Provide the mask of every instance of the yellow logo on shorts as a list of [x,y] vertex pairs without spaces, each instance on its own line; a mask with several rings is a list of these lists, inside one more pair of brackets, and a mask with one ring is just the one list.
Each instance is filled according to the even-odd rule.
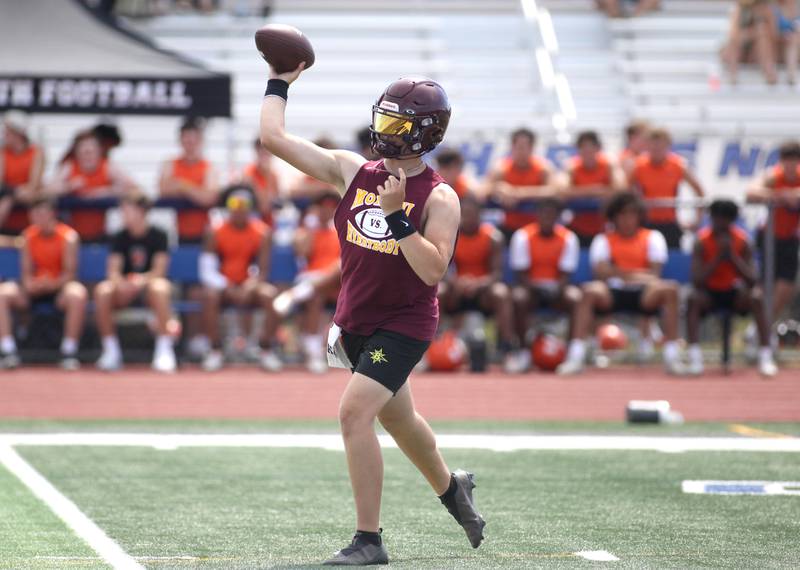
[[371,359],[373,364],[382,363],[387,363],[388,361],[384,353],[382,348],[377,348],[368,354]]

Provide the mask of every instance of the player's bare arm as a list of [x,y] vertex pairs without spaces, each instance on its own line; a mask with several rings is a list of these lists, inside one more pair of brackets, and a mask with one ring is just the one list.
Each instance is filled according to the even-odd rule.
[[[434,285],[442,279],[447,271],[454,247],[460,219],[460,206],[456,192],[446,184],[440,184],[432,192],[425,206],[423,234],[416,232],[399,240],[400,249],[411,267],[425,284]],[[406,176],[404,170],[400,169],[398,178],[390,175],[385,185],[378,187],[382,209],[387,216],[401,210],[405,197]]]
[[[265,96],[262,105],[260,121],[260,137],[262,145],[276,156],[303,172],[319,180],[336,186],[340,193],[344,194],[358,170],[367,160],[352,151],[324,149],[303,138],[287,133],[285,129],[285,112],[287,101],[279,96]],[[306,65],[302,62],[295,71],[278,74],[270,67],[270,79],[282,80],[291,85],[300,75]]]

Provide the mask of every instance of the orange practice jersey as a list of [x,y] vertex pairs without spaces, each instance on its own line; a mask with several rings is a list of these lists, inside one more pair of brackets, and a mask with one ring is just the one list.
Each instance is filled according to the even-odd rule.
[[[524,169],[519,169],[514,163],[511,158],[505,158],[501,164],[503,175],[503,180],[511,186],[539,186],[544,183],[546,171],[546,163],[538,157],[531,156],[529,159],[528,167]],[[505,220],[503,225],[507,228],[515,230],[535,221],[536,217],[535,213],[508,211],[505,215]]]
[[[181,181],[199,187],[204,184],[210,168],[210,163],[204,159],[194,162],[189,162],[183,158],[179,158],[172,161],[172,176]],[[208,214],[206,210],[193,209],[178,211],[177,217],[178,221],[178,234],[180,238],[192,240],[199,239],[203,234],[208,223]]]
[[[708,289],[716,291],[723,291],[732,289],[740,279],[734,264],[730,261],[724,261],[718,265],[712,274],[707,277],[705,284]],[[698,232],[697,238],[702,248],[702,260],[704,265],[709,266],[719,253],[719,245],[714,235],[711,227],[705,227]],[[731,237],[731,250],[741,256],[744,251],[748,238],[745,232],[736,226],[732,226],[730,231]]]
[[68,239],[76,232],[66,224],[58,223],[55,227],[54,232],[46,235],[37,225],[31,225],[22,233],[30,256],[34,277],[41,277],[58,278],[63,270],[63,261]]
[[457,276],[482,277],[489,275],[492,270],[492,237],[494,230],[493,226],[486,224],[481,224],[475,234],[460,233],[457,242],[453,258]]
[[[97,169],[92,172],[83,171],[73,158],[68,163],[70,167],[68,181],[81,180],[83,184],[74,191],[74,195],[80,198],[91,199],[93,193],[97,190],[111,185],[108,160],[104,158]],[[105,211],[100,209],[76,209],[71,212],[70,220],[72,227],[77,231],[82,240],[95,240],[103,236],[105,232]]]
[[249,267],[256,261],[265,235],[268,230],[265,224],[259,220],[252,219],[242,228],[237,227],[228,221],[221,224],[214,232],[217,253],[220,260],[220,272],[227,278],[229,282],[238,285],[247,280]]
[[311,243],[310,250],[305,271],[322,271],[328,269],[339,261],[340,257],[340,248],[338,234],[333,226],[323,228],[319,228],[311,231]]
[[[605,186],[610,188],[612,183],[612,170],[610,162],[605,155],[599,154],[597,158],[598,164],[592,169],[587,168],[580,157],[574,157],[571,162],[571,183],[573,187]],[[605,224],[604,215],[599,211],[575,212],[570,228],[577,234],[583,236],[592,236],[602,232]]]
[[543,235],[537,223],[527,225],[522,228],[528,239],[530,266],[528,270],[528,277],[533,281],[554,281],[560,279],[561,271],[559,267],[569,234],[569,230],[562,226],[556,225],[551,235]]
[[[774,223],[775,236],[780,239],[788,239],[796,236],[800,222],[800,213],[796,210],[790,210],[784,207],[775,208]],[[772,190],[777,193],[788,190],[796,189],[800,188],[800,168],[796,171],[793,181],[788,181],[783,167],[779,164],[773,168],[772,174],[774,181]]]
[[611,263],[623,271],[633,271],[646,270],[650,268],[650,264],[648,258],[648,247],[651,230],[644,228],[640,228],[632,237],[625,237],[614,231],[605,233],[609,246]]
[[[662,163],[658,164],[653,163],[649,155],[645,154],[637,158],[635,167],[632,176],[632,182],[638,186],[644,199],[654,199],[677,198],[679,186],[685,175],[685,167],[681,157],[671,152]],[[658,223],[670,223],[676,221],[676,211],[674,206],[670,207],[664,207],[648,208],[648,221]]]
[[459,198],[462,198],[468,194],[469,190],[469,182],[467,178],[463,175],[459,175],[452,187],[454,191],[455,191]]
[[[3,147],[3,174],[2,185],[14,188],[27,183],[30,179],[31,172],[38,149],[35,145],[29,145],[22,153],[14,153],[7,147]],[[28,214],[26,208],[14,208],[6,219],[2,229],[12,233],[20,233],[29,223]]]

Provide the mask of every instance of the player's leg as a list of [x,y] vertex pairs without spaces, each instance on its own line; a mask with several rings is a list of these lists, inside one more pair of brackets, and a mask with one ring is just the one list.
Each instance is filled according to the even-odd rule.
[[574,335],[569,344],[566,359],[557,369],[557,373],[561,375],[570,375],[579,373],[583,368],[585,363],[587,350],[587,343],[596,311],[606,312],[612,308],[613,299],[611,291],[606,283],[602,281],[592,281],[583,286],[583,295],[575,310],[574,327]]
[[775,281],[773,293],[774,300],[773,303],[773,320],[777,320],[786,308],[791,302],[795,294],[795,287],[794,282],[792,282],[780,278]]
[[224,358],[221,347],[220,330],[220,308],[222,303],[223,291],[209,287],[203,287],[202,308],[201,312],[203,321],[205,335],[210,344],[210,349],[203,358],[201,366],[205,371],[215,371],[221,369],[224,364]]
[[94,291],[95,313],[96,325],[101,338],[102,352],[97,362],[97,367],[106,371],[113,371],[119,369],[122,365],[122,354],[118,338],[117,338],[113,320],[115,307],[124,307],[132,301],[133,295],[130,287],[125,287],[129,283],[123,282],[115,283],[109,279],[98,284]]
[[507,372],[517,373],[525,371],[515,357],[517,345],[515,341],[514,328],[513,305],[510,288],[504,283],[498,282],[492,284],[479,293],[478,300],[479,307],[484,311],[492,314],[498,334],[498,351],[504,360],[504,367]]
[[63,311],[65,316],[63,336],[60,349],[61,355],[61,367],[68,370],[77,370],[80,366],[76,356],[84,324],[88,294],[85,286],[75,280],[64,285],[56,298],[56,307]]
[[735,303],[736,311],[743,312],[748,311],[752,314],[758,333],[759,340],[758,367],[760,373],[766,377],[776,376],[778,370],[770,343],[770,326],[767,320],[763,292],[760,286],[756,285],[750,289],[741,288],[738,293]]
[[316,288],[303,306],[301,325],[301,340],[307,369],[316,374],[324,373],[327,369],[327,363],[324,351],[324,340],[320,330],[322,315],[325,310],[325,304],[328,291],[323,288]]
[[680,360],[680,349],[677,341],[679,324],[679,286],[675,281],[667,280],[657,280],[646,284],[641,294],[640,303],[641,309],[649,313],[660,311],[662,319],[662,325],[664,334],[663,359],[666,371],[671,374],[679,375],[686,373]]
[[26,309],[28,305],[27,297],[16,282],[12,282],[0,283],[0,368],[16,368],[20,363],[16,342],[13,333],[13,311]]
[[703,316],[709,309],[711,301],[708,293],[704,290],[693,288],[688,301],[686,328],[687,328],[688,356],[688,373],[694,375],[698,375],[702,374],[704,370],[702,350],[699,344],[699,337],[700,327]]
[[478,547],[483,539],[484,520],[477,511],[472,500],[472,476],[461,470],[451,473],[438,449],[433,431],[423,417],[416,412],[409,383],[405,382],[395,395],[381,410],[378,416],[379,421],[396,442],[398,446],[428,481],[433,490],[457,521],[464,529],[473,547]]
[[156,326],[157,334],[152,364],[153,369],[162,372],[173,372],[178,368],[173,346],[173,339],[169,332],[169,322],[172,318],[171,297],[171,287],[169,281],[164,278],[155,278],[150,281],[147,287],[146,294],[147,304],[152,310],[156,318]]
[[264,370],[275,372],[282,369],[283,363],[275,352],[273,346],[279,322],[278,314],[274,309],[274,301],[278,293],[276,288],[270,284],[263,282],[259,282],[250,294],[252,297],[251,304],[262,308],[264,312],[264,321],[259,340],[260,351],[259,356],[259,363]]
[[568,328],[567,337],[569,341],[575,337],[574,325],[575,326],[577,310],[581,303],[583,298],[583,291],[577,285],[567,284],[561,291],[558,298],[558,302],[563,308],[567,315],[568,321]]

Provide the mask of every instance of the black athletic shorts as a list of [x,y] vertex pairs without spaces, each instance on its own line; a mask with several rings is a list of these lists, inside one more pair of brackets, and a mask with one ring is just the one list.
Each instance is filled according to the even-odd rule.
[[651,229],[659,231],[664,237],[669,249],[679,249],[681,246],[681,242],[683,231],[680,225],[676,222],[670,222],[668,223],[648,223],[647,227]]
[[[786,239],[775,239],[774,276],[776,280],[788,281],[794,283],[796,279],[800,262],[798,258],[800,251],[800,239],[795,237]],[[762,280],[766,275],[766,263],[764,237],[763,232],[759,232],[757,238],[758,247],[761,253],[761,270]]]
[[458,314],[466,312],[479,312],[486,316],[492,314],[491,303],[488,308],[482,305],[481,302],[483,296],[488,290],[489,286],[480,288],[474,296],[462,296],[457,303],[452,309],[445,309],[446,314]]
[[602,314],[607,314],[620,312],[644,314],[649,315],[657,314],[659,308],[653,309],[644,309],[641,304],[642,297],[644,292],[644,286],[638,287],[609,287],[612,299],[611,307],[607,310],[597,311]]
[[346,353],[353,366],[352,371],[360,373],[376,381],[388,389],[395,395],[406,381],[415,365],[419,362],[427,350],[430,342],[412,338],[402,334],[381,329],[379,329],[367,336],[354,334],[342,330],[342,339]]
[[710,301],[710,303],[704,313],[705,314],[723,310],[732,312],[740,315],[744,315],[750,312],[746,309],[741,309],[736,307],[736,299],[742,294],[739,289],[733,288],[726,290],[714,290],[706,289],[704,290]]
[[541,309],[547,308],[556,310],[562,307],[562,291],[560,287],[550,287],[533,284],[529,286],[529,291],[532,296],[533,304],[536,308]]

